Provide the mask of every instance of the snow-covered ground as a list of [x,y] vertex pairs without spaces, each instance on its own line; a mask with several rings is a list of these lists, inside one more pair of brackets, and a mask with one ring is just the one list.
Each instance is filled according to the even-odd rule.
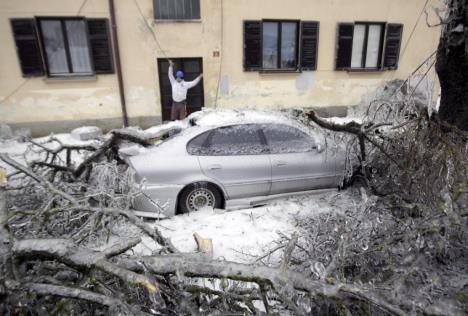
[[[328,190],[310,194],[277,199],[269,202],[266,206],[230,211],[207,209],[167,219],[152,222],[166,237],[170,238],[178,249],[185,252],[195,252],[197,248],[193,235],[198,232],[202,237],[211,239],[213,244],[213,258],[229,260],[238,262],[251,263],[258,257],[268,252],[278,245],[278,241],[285,237],[289,237],[298,230],[297,223],[305,218],[326,212],[343,212],[354,206],[355,199],[359,198],[349,191]],[[153,241],[145,236],[142,243],[133,250],[143,255],[149,255],[156,249]],[[278,251],[271,257],[271,262],[276,262],[283,251]]]

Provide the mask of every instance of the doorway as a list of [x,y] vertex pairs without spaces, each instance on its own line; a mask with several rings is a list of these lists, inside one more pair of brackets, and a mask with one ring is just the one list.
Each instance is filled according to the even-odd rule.
[[[172,91],[170,82],[168,76],[168,71],[169,63],[167,59],[157,59],[159,80],[160,84],[161,105],[162,121],[169,121],[171,112],[172,100]],[[185,76],[184,80],[191,81],[195,79],[199,74],[203,72],[202,58],[170,58],[174,63],[174,73],[179,70],[183,71]],[[187,97],[187,115],[200,110],[204,105],[204,94],[203,77],[198,85],[188,90]]]

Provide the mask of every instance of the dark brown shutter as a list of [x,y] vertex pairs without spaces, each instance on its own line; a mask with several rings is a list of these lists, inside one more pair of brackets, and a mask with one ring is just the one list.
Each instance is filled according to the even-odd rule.
[[12,19],[11,23],[14,37],[18,56],[22,72],[25,77],[36,76],[40,76],[44,75],[44,71],[40,48],[38,43],[34,19]]
[[114,68],[112,52],[111,45],[111,41],[107,19],[88,19],[87,21],[89,38],[93,60],[94,68],[96,74],[105,74],[114,73]]
[[353,23],[338,23],[337,41],[336,62],[335,70],[345,70],[351,66],[351,61],[353,41],[354,25]]
[[310,21],[302,21],[301,24],[301,70],[316,70],[317,66],[318,37],[319,33],[319,23]]
[[262,59],[261,55],[262,51],[261,38],[261,21],[244,21],[244,70],[248,71],[252,71],[260,69],[262,65]]
[[398,68],[399,56],[403,26],[402,24],[388,24],[387,29],[384,56],[384,68],[393,70]]

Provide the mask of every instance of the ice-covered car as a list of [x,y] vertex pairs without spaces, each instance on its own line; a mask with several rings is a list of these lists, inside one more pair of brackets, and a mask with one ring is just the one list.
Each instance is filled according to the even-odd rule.
[[137,155],[127,158],[129,165],[134,169],[136,181],[141,184],[142,192],[135,200],[134,207],[137,211],[150,212],[162,212],[166,216],[194,211],[206,207],[223,208],[228,201],[256,197],[272,198],[280,194],[301,192],[317,189],[338,187],[343,178],[345,159],[345,151],[338,146],[325,146],[314,130],[291,119],[276,115],[248,115],[242,114],[229,119],[205,116],[200,119],[189,118],[186,122],[192,122],[185,129],[156,146]]

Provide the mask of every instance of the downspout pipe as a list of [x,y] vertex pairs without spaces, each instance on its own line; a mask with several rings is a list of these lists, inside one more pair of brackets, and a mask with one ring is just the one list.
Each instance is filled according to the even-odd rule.
[[128,117],[125,98],[125,93],[123,80],[121,68],[120,55],[118,39],[115,13],[114,0],[109,0],[110,19],[111,25],[111,30],[113,39],[112,44],[113,42],[113,49],[115,57],[116,63],[116,70],[118,81],[120,98],[122,111],[123,123],[124,127],[128,127]]

